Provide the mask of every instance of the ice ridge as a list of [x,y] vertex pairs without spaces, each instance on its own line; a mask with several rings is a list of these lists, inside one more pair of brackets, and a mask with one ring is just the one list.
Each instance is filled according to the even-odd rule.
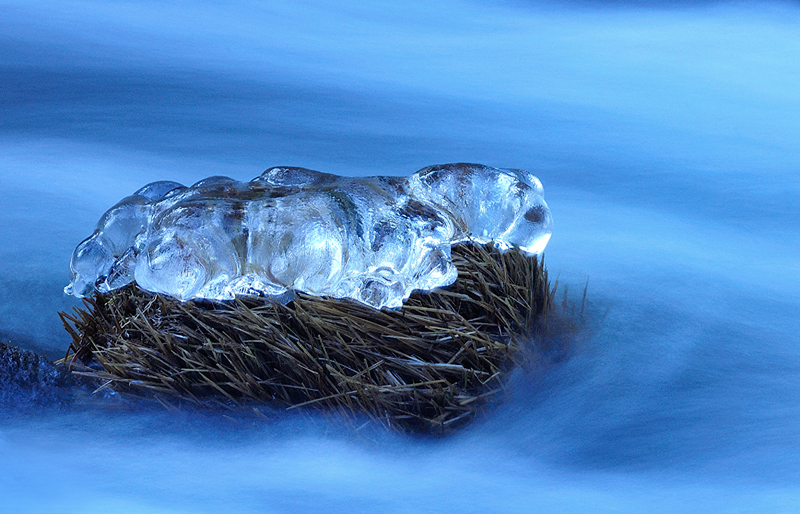
[[431,165],[407,177],[343,177],[295,167],[273,167],[247,183],[224,177],[210,177],[189,187],[168,180],[148,184],[112,207],[100,219],[93,234],[78,245],[69,264],[71,281],[64,291],[79,297],[117,289],[135,280],[141,288],[183,299],[231,300],[238,295],[279,296],[298,290],[314,295],[353,299],[378,308],[398,308],[414,289],[428,290],[452,284],[458,276],[450,254],[451,245],[464,242],[492,243],[504,250],[515,247],[531,255],[542,253],[552,233],[552,218],[539,180],[529,172],[513,169],[499,169],[477,164]]

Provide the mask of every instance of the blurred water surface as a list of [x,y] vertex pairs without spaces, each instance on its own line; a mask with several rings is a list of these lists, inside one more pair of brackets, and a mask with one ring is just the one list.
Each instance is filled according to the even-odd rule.
[[462,432],[445,440],[417,440],[379,431],[358,436],[328,420],[276,415],[275,422],[230,419],[216,412],[173,412],[98,398],[89,408],[0,409],[0,512],[297,512],[454,512],[792,512],[800,510],[800,57],[800,9],[793,3],[423,2],[404,2],[12,2],[0,2],[0,190],[0,335],[5,340],[58,358],[69,343],[55,313],[78,303],[62,295],[70,253],[108,207],[149,181],[168,179],[190,184],[213,174],[248,180],[269,166],[288,164],[348,175],[408,174],[428,164],[462,161],[528,169],[540,176],[557,226],[546,254],[550,270],[578,296],[588,276],[590,329],[576,342],[567,360],[545,374],[519,374],[505,402]]

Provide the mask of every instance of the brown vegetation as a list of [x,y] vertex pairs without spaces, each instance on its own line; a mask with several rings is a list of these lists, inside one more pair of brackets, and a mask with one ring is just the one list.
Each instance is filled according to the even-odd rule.
[[[199,402],[219,396],[234,402],[253,400],[295,407],[314,406],[366,413],[394,428],[417,431],[444,431],[470,420],[488,399],[502,390],[506,375],[524,362],[535,330],[552,304],[546,269],[537,259],[514,250],[502,253],[491,246],[456,245],[451,254],[460,274],[453,286],[428,292],[415,292],[400,310],[377,310],[354,301],[315,297],[299,293],[286,305],[254,298],[241,298],[231,302],[180,301],[131,286],[84,300],[84,308],[60,315],[73,340],[65,360],[77,372],[103,381],[112,386],[171,395]],[[99,365],[91,369],[78,363]]]

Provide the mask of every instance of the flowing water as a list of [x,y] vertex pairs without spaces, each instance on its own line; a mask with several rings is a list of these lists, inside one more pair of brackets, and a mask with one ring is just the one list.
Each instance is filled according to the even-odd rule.
[[268,420],[241,412],[164,408],[109,394],[86,394],[6,376],[0,411],[0,512],[790,512],[800,511],[800,104],[800,10],[796,3],[467,1],[187,2],[1,2],[0,7],[0,333],[2,340],[58,359],[70,341],[55,313],[78,304],[63,294],[70,254],[109,206],[152,180],[172,180],[188,184],[215,174],[247,181],[272,165],[295,165],[343,175],[407,175],[429,164],[461,161],[527,169],[541,178],[556,225],[546,255],[549,269],[577,304],[588,279],[585,325],[563,361],[549,369],[515,375],[505,400],[458,434],[440,439],[400,436],[370,426],[359,432],[324,417],[264,412]]

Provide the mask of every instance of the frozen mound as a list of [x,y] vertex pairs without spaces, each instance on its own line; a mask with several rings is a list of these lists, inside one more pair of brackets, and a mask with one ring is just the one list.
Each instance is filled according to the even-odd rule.
[[539,179],[526,171],[471,164],[452,164],[427,167],[408,177],[342,177],[301,168],[277,167],[246,183],[223,177],[211,177],[188,187],[165,181],[151,183],[118,203],[101,217],[94,233],[75,248],[70,265],[71,281],[64,292],[80,297],[116,289],[135,281],[142,289],[183,299],[231,300],[238,295],[279,296],[297,289],[312,295],[354,299],[377,308],[398,308],[414,289],[428,290],[452,284],[458,275],[451,259],[451,246],[460,242],[493,243],[502,250],[516,247],[530,255],[541,254],[550,238],[553,223]]

